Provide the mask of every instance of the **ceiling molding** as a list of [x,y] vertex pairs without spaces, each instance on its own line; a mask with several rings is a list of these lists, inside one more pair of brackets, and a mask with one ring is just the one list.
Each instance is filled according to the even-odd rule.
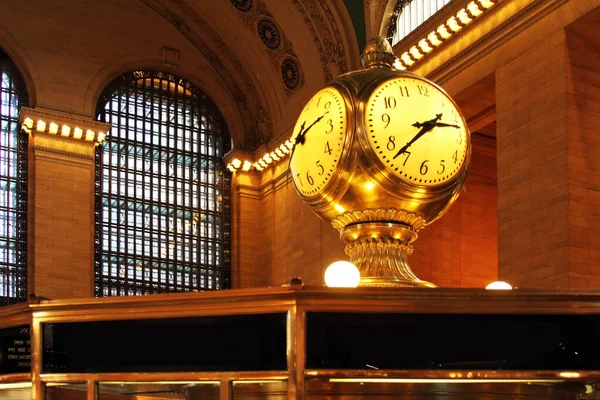
[[326,83],[337,77],[339,75],[348,72],[349,62],[344,45],[346,41],[340,32],[338,24],[331,9],[329,7],[327,1],[301,0],[293,0],[294,5],[304,16],[305,23],[307,24],[320,55],[320,59]]
[[[230,48],[213,28],[184,0],[139,0],[160,15],[172,25],[196,47],[210,63],[215,71],[225,82],[241,112],[244,123],[244,134],[241,145],[242,150],[254,151],[264,143],[268,142],[273,135],[272,120],[266,108],[263,104],[250,76],[237,54]],[[168,2],[178,10],[173,11],[164,3]],[[211,44],[207,43],[203,38],[210,38]],[[188,23],[185,19],[191,19],[192,24]],[[202,31],[202,37],[197,33]]]
[[493,104],[488,107],[467,119],[467,123],[469,128],[471,132],[476,132],[496,121],[496,115],[495,104]]
[[265,3],[261,0],[243,1],[231,2],[241,20],[254,37],[261,42],[274,74],[281,78],[281,90],[288,96],[298,91],[304,85],[304,74],[299,64],[298,57],[294,49],[293,43],[287,38],[284,31],[273,15],[269,11]]

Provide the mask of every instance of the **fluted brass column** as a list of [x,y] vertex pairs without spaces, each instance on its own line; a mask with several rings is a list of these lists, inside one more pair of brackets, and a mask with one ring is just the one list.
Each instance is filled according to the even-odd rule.
[[346,245],[345,252],[350,257],[350,261],[357,266],[361,275],[360,286],[395,287],[436,287],[434,284],[418,279],[408,264],[408,257],[413,251],[412,242],[418,237],[415,229],[406,224],[395,222],[365,222],[347,226],[341,230],[341,238]]

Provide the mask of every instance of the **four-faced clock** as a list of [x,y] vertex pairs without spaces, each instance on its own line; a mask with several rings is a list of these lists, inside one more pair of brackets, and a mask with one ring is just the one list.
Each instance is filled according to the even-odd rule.
[[294,145],[290,160],[290,168],[294,184],[300,195],[310,198],[320,194],[331,180],[342,155],[347,127],[347,111],[346,104],[342,95],[338,90],[332,87],[326,87],[315,94],[306,105],[301,113],[295,126],[291,140]]
[[450,182],[462,169],[469,156],[469,136],[466,123],[452,99],[440,87],[417,77],[407,76],[389,80],[377,87],[372,93],[367,102],[365,112],[367,142],[377,157],[390,173],[405,183],[430,187]]

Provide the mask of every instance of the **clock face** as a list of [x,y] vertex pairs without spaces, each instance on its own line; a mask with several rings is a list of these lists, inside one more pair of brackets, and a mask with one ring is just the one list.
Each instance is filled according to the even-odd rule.
[[332,177],[342,154],[347,125],[346,110],[344,99],[339,91],[330,87],[326,87],[315,94],[303,109],[294,128],[291,141],[294,145],[290,161],[290,169],[294,183],[299,193],[306,197],[312,197],[321,193]]
[[375,89],[367,103],[365,119],[367,139],[371,148],[379,159],[393,175],[405,182],[415,185],[434,186],[450,181],[459,173],[468,156],[468,146],[469,134],[464,119],[454,103],[442,90],[427,81],[409,77],[402,77],[385,82]]

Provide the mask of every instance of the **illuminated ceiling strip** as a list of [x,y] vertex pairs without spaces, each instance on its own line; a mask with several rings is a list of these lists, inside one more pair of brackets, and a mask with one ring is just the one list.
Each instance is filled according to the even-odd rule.
[[287,140],[272,151],[264,154],[261,158],[255,161],[247,160],[241,160],[236,158],[227,164],[227,168],[232,172],[235,172],[241,169],[243,171],[249,171],[253,168],[257,171],[261,171],[269,166],[277,163],[290,153],[293,146],[290,140]]
[[479,17],[487,10],[500,0],[473,0],[467,4],[465,8],[459,10],[455,15],[448,18],[446,22],[440,25],[436,30],[432,31],[402,54],[395,61],[394,67],[399,70],[406,70],[427,54],[443,43],[464,27]]
[[41,119],[35,121],[31,118],[27,117],[23,121],[21,128],[24,131],[29,134],[34,133],[42,133],[85,141],[94,142],[100,144],[106,139],[106,132],[98,132],[88,129],[85,132],[80,128],[76,126],[73,127],[64,123],[60,128],[59,125],[52,121],[48,121]]

